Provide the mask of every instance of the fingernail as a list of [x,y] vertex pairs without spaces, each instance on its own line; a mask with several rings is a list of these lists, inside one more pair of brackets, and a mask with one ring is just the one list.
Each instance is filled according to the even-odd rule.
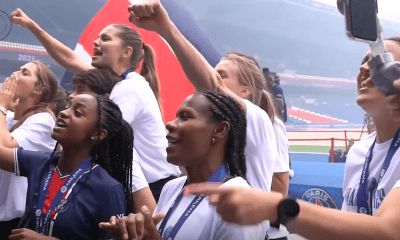
[[142,211],[146,213],[149,213],[150,212],[147,206],[145,205],[142,206]]
[[129,238],[128,234],[124,233],[122,237],[124,240],[127,240]]
[[189,186],[187,186],[184,188],[183,195],[186,196],[190,195],[190,191]]

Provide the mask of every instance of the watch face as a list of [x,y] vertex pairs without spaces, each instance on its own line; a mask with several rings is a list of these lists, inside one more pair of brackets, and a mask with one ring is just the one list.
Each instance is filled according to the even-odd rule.
[[281,204],[281,209],[283,214],[288,218],[292,218],[298,216],[300,210],[300,206],[299,205],[295,200],[291,199],[284,199]]

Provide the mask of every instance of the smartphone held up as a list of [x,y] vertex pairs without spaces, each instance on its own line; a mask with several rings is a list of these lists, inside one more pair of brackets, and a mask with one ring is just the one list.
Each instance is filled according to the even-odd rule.
[[373,57],[369,64],[371,74],[371,78],[375,86],[376,86],[386,95],[395,94],[399,94],[400,90],[394,88],[393,81],[400,78],[400,63],[394,60],[392,55],[386,51],[382,35],[382,31],[377,14],[378,12],[378,7],[377,0],[337,0],[337,5],[338,9],[345,17],[346,35],[352,40],[368,43]]
[[378,40],[379,30],[379,22],[377,17],[378,9],[376,0],[342,0],[343,12],[345,17],[346,29],[346,34],[350,39],[364,42],[369,43],[373,43]]

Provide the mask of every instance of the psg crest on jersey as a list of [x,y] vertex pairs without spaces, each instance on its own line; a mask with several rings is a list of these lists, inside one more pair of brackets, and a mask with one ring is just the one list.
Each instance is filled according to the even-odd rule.
[[338,208],[332,197],[325,191],[321,189],[317,188],[313,188],[308,190],[303,194],[302,199],[302,200],[310,202],[315,204],[318,205],[330,208]]

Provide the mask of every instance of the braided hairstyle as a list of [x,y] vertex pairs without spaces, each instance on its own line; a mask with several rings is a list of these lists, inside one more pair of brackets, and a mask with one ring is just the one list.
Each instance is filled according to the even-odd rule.
[[246,179],[246,161],[244,151],[246,143],[246,127],[247,125],[245,112],[239,103],[232,98],[223,94],[215,92],[205,92],[201,93],[211,102],[209,109],[211,113],[213,121],[227,121],[230,125],[229,135],[225,151],[225,162],[227,163],[229,170],[231,176],[239,176]]
[[118,106],[106,97],[98,95],[97,97],[98,113],[98,131],[105,129],[108,133],[105,139],[95,144],[90,152],[94,163],[96,163],[103,167],[110,175],[123,185],[125,191],[127,204],[129,212],[133,212],[132,187],[132,169],[133,147],[133,132],[131,126],[122,118],[122,114]]

